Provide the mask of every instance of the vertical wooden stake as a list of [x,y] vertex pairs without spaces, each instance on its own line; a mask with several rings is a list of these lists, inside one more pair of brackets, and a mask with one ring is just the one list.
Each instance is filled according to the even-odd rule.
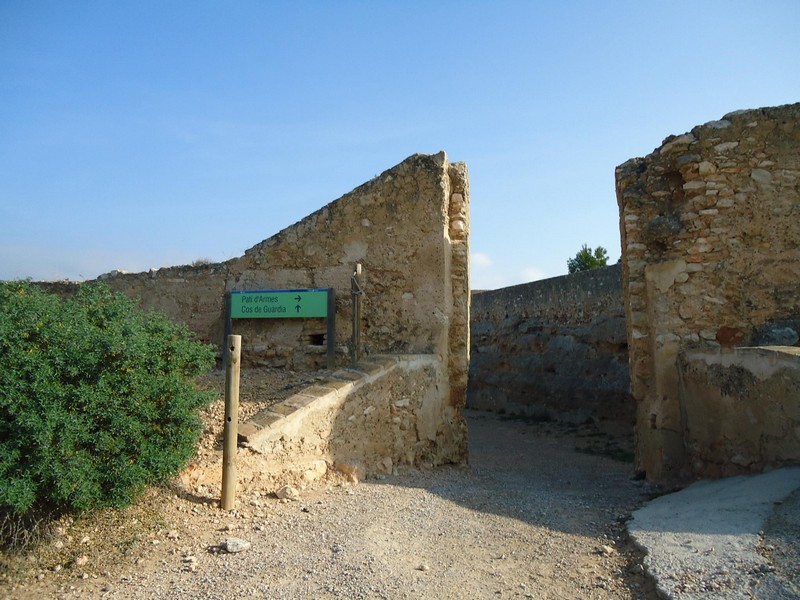
[[241,335],[228,335],[227,340],[226,354],[225,393],[225,418],[223,434],[223,469],[222,478],[221,509],[230,510],[234,508],[237,475],[236,468],[236,459],[238,431],[238,416],[239,394],[241,349]]
[[359,297],[363,292],[359,280],[362,270],[362,265],[359,263],[355,263],[353,273],[351,277],[352,317],[352,361],[353,365],[357,365],[358,361],[360,339],[360,304]]
[[327,343],[326,360],[326,365],[327,369],[331,370],[335,369],[336,325],[335,319],[336,315],[336,303],[335,288],[332,287],[328,289],[327,306],[327,328],[326,339]]

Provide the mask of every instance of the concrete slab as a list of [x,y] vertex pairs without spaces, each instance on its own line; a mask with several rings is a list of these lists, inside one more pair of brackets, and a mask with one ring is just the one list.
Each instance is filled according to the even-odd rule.
[[633,514],[628,530],[634,541],[646,550],[645,567],[654,578],[660,591],[665,597],[686,600],[718,598],[740,599],[761,598],[800,598],[799,582],[783,581],[768,559],[759,552],[765,525],[776,506],[800,487],[800,467],[790,467],[751,476],[741,476],[720,480],[698,482],[678,492],[657,498]]

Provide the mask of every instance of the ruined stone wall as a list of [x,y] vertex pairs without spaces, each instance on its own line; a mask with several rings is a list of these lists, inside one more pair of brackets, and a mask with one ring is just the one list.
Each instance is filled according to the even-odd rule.
[[358,479],[382,473],[392,473],[407,466],[430,466],[464,460],[457,448],[437,438],[442,435],[431,416],[438,411],[440,386],[445,367],[436,355],[395,355],[375,358],[357,367],[334,371],[326,378],[255,417],[240,427],[240,437],[249,448],[268,457],[260,466],[261,475],[277,476],[276,485],[285,483],[289,474],[294,473],[293,482],[301,484],[320,477],[333,470]]
[[[361,358],[382,354],[431,354],[446,367],[445,375],[437,385],[438,407],[429,424],[464,458],[466,454],[465,424],[459,413],[465,402],[469,347],[469,298],[468,257],[469,249],[468,174],[464,163],[449,164],[444,151],[436,155],[415,155],[288,228],[245,251],[244,256],[219,264],[166,268],[138,274],[113,273],[103,277],[113,289],[141,298],[143,306],[159,310],[176,320],[185,322],[202,340],[221,345],[224,337],[224,294],[236,290],[334,288],[336,292],[336,361],[338,365],[349,364],[352,315],[351,276],[356,262],[363,264],[361,312]],[[235,319],[232,333],[242,334],[242,365],[311,369],[325,367],[326,319]]]
[[633,401],[629,392],[630,384],[620,265],[608,267],[496,290],[473,293],[470,331],[472,336],[468,406],[479,409],[575,421],[594,420],[599,423],[633,426]]
[[[461,448],[441,438],[447,431],[436,426],[436,415],[440,409],[440,388],[446,385],[446,367],[437,355],[405,355],[375,356],[357,366],[330,371],[318,378],[314,385],[300,389],[290,397],[254,415],[238,428],[240,444],[253,452],[238,452],[237,465],[240,481],[250,488],[254,487],[276,491],[288,483],[301,488],[325,476],[346,477],[352,481],[398,472],[410,467],[426,467],[465,460]],[[185,483],[219,490],[219,484],[222,479],[222,462],[216,461],[185,471],[181,476]]]
[[[800,317],[800,104],[734,112],[682,135],[669,137],[652,154],[623,163],[616,171],[633,397],[637,398],[637,464],[651,479],[681,479],[706,473],[703,457],[709,455],[692,440],[697,411],[687,411],[681,400],[679,354],[690,350],[723,354],[732,348],[753,345],[797,345]],[[717,439],[716,461],[729,461],[738,452],[735,438]],[[760,464],[755,455],[736,459],[745,464]],[[730,411],[725,418],[744,418],[744,412]]]
[[685,443],[694,474],[706,477],[729,476],[750,471],[760,471],[800,462],[800,347],[745,347],[726,351],[688,350],[681,352],[679,359],[681,409],[683,414]]
[[[355,262],[363,263],[362,346],[363,353],[444,353],[461,345],[458,361],[463,362],[468,310],[468,189],[466,165],[448,164],[444,152],[437,155],[416,155],[245,252],[244,256],[219,264],[165,268],[137,274],[113,273],[102,277],[116,290],[140,297],[145,307],[157,309],[185,323],[205,341],[221,344],[224,331],[224,293],[237,290],[320,288],[334,287],[337,295],[337,336],[339,361],[347,362],[351,327],[350,279]],[[243,334],[243,364],[300,368],[324,365],[324,355],[307,345],[311,334],[325,334],[324,320],[236,319],[233,332]]]

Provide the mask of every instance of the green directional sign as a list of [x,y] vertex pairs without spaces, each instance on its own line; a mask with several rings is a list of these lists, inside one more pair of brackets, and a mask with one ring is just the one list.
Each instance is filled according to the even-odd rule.
[[230,315],[231,319],[252,318],[324,318],[328,316],[328,289],[299,289],[297,290],[279,290],[237,291],[231,292],[231,308]]

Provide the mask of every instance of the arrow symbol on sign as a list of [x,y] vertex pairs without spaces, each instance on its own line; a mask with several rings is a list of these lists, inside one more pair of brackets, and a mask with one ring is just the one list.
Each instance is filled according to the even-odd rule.
[[296,312],[298,312],[298,314],[301,310],[301,306],[299,305],[298,305],[294,308],[296,308]]
[[302,299],[299,295],[294,298],[298,304],[301,300]]

